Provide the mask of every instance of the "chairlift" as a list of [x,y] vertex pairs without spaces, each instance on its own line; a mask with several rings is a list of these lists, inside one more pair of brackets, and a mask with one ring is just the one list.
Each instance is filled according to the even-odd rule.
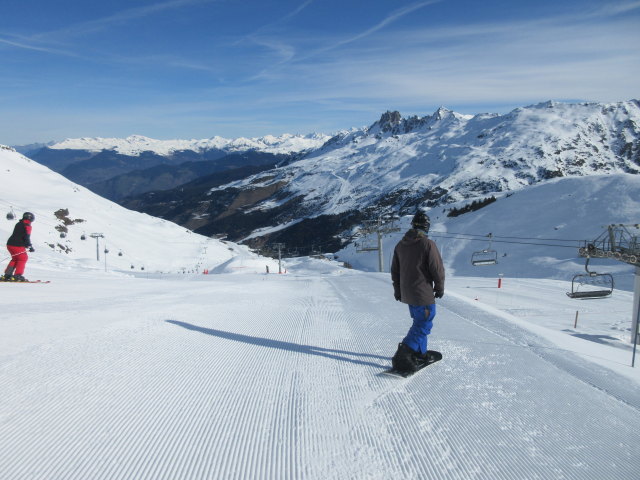
[[573,276],[571,292],[565,292],[570,298],[579,299],[604,298],[610,296],[614,289],[614,283],[613,276],[608,273],[597,273],[588,269],[588,265],[591,257],[587,254],[585,265],[586,274],[578,274]]
[[10,208],[10,210],[6,215],[7,220],[9,220],[10,221],[15,219],[15,214],[12,208]]
[[366,252],[377,251],[378,249],[377,245],[375,245],[371,242],[363,242],[358,246],[356,251],[359,253],[362,252]]
[[366,236],[362,237],[360,242],[355,243],[357,253],[363,252],[378,251],[378,246],[375,240],[368,234]]
[[123,252],[121,250],[118,254],[118,256],[122,257],[123,256]]
[[488,233],[489,240],[489,244],[488,248],[483,250],[474,252],[472,255],[471,262],[473,266],[485,266],[494,265],[498,263],[497,261],[498,255],[497,251],[491,249],[492,239],[492,233]]

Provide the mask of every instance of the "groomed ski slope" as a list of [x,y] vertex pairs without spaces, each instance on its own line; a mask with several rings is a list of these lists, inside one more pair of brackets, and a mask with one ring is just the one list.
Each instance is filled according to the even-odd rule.
[[166,276],[162,279],[122,277],[91,272],[36,272],[54,280],[48,285],[3,284],[0,349],[0,478],[13,480],[224,479],[635,479],[640,469],[637,447],[640,443],[640,391],[638,383],[580,357],[474,303],[452,283],[440,305],[429,347],[443,352],[445,359],[406,381],[380,375],[409,325],[405,306],[392,300],[389,275],[342,270],[279,274]]

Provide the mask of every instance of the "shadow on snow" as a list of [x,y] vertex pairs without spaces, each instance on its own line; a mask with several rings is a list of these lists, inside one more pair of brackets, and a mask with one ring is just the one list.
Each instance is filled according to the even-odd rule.
[[351,358],[344,355],[364,358],[368,358],[388,360],[390,358],[377,355],[330,349],[308,345],[302,345],[290,342],[252,336],[203,327],[175,320],[166,320],[167,323],[173,324],[189,330],[195,331],[216,337],[243,343],[270,348],[274,348],[288,351],[320,356],[351,363],[379,368],[388,368],[389,366]]

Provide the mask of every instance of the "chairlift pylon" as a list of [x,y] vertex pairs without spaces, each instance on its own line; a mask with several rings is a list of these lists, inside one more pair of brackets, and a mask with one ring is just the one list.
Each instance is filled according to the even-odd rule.
[[613,276],[608,273],[597,273],[588,269],[589,262],[591,257],[587,254],[585,265],[586,274],[577,274],[573,276],[572,283],[571,292],[566,292],[567,296],[576,299],[583,299],[604,298],[609,296],[613,293],[614,287],[614,283]]
[[497,261],[498,255],[497,251],[491,249],[492,239],[492,233],[488,233],[489,240],[489,244],[488,248],[483,250],[474,252],[471,258],[471,262],[473,266],[483,266],[494,265],[498,263]]

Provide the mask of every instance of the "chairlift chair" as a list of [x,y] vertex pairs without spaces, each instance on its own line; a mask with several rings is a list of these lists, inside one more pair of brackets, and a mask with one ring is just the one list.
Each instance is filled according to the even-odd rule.
[[579,299],[604,298],[609,296],[613,293],[614,287],[614,283],[613,276],[608,273],[597,273],[588,269],[588,265],[591,257],[587,255],[585,265],[586,274],[578,274],[573,276],[571,292],[565,292],[570,298]]
[[15,214],[12,208],[10,208],[10,210],[6,215],[7,220],[9,220],[10,221],[15,219]]
[[373,242],[369,241],[365,241],[356,246],[356,250],[358,253],[363,252],[377,251],[378,250],[378,246],[373,244]]
[[483,250],[474,252],[472,255],[471,262],[473,266],[485,266],[494,265],[498,263],[497,261],[498,255],[497,251],[491,249],[492,237],[492,233],[488,234],[489,240],[489,244],[488,248]]
[[493,265],[497,264],[497,252],[493,250],[481,250],[483,251],[473,252],[471,262],[473,266],[484,266]]

